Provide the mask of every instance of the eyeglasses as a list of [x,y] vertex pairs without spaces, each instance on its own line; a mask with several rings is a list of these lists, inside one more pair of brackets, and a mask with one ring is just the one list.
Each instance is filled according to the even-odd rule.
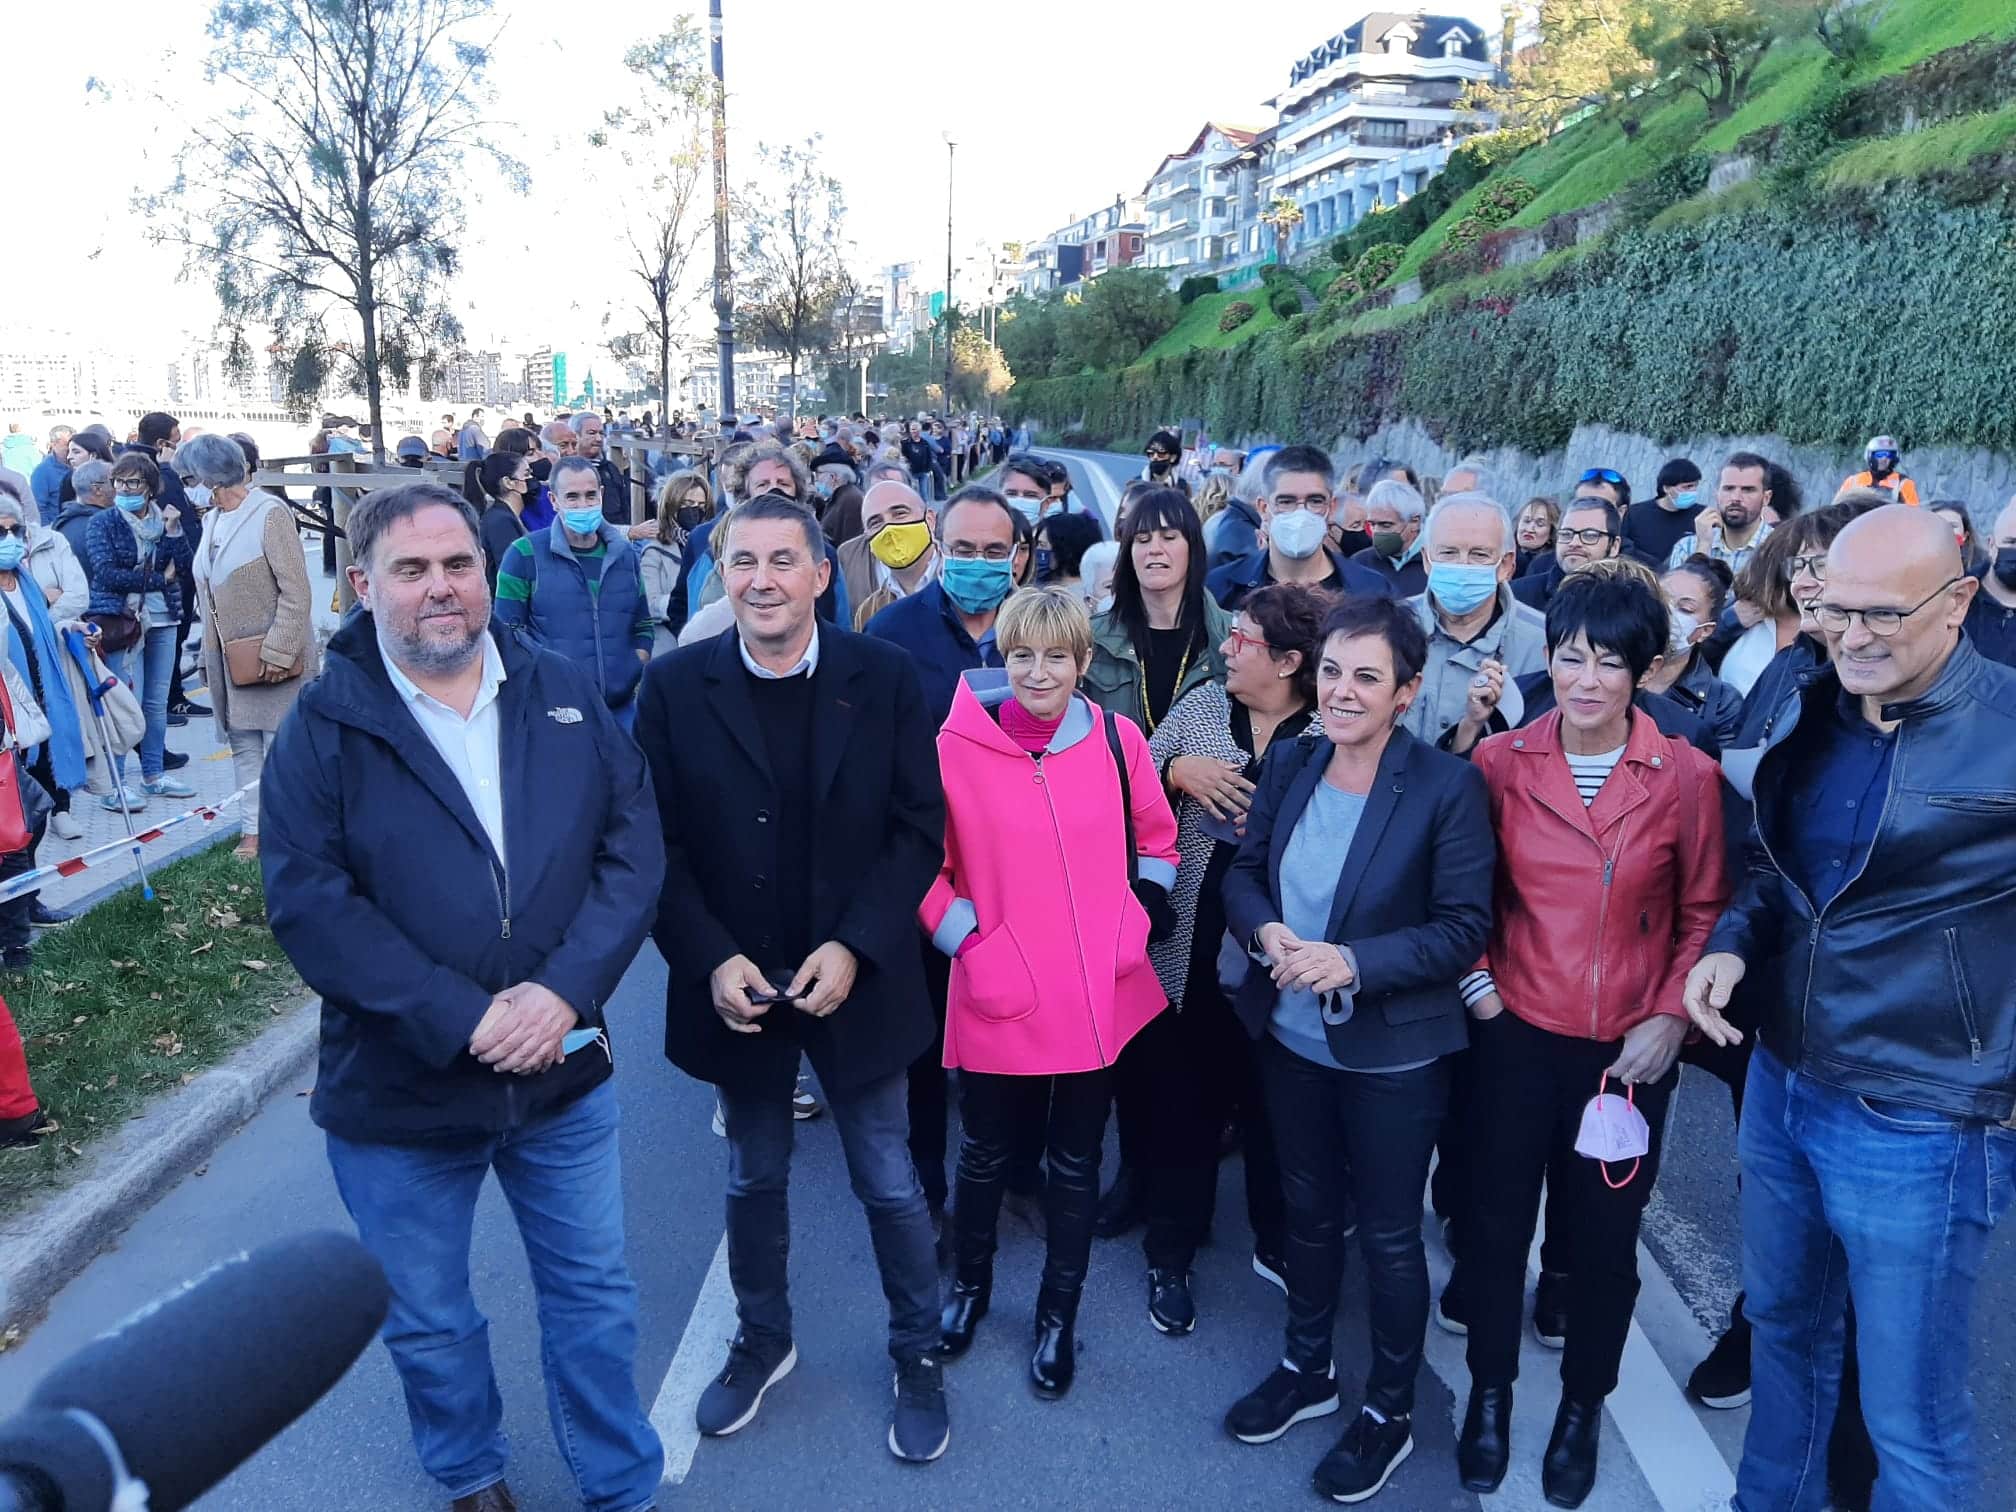
[[0,524],[0,536],[25,537],[25,525],[18,522],[11,525]]
[[1857,609],[1828,604],[1817,605],[1813,611],[1816,621],[1828,632],[1836,634],[1845,633],[1855,619],[1859,618],[1870,633],[1880,638],[1889,638],[1899,633],[1905,621],[1932,603],[1962,580],[1957,577],[1948,580],[1927,597],[1909,609],[1901,610],[1889,608]]
[[1796,579],[1803,573],[1809,573],[1816,577],[1825,578],[1827,569],[1827,553],[1817,553],[1790,557],[1785,561],[1785,575],[1788,580]]
[[1151,449],[1143,454],[1150,460],[1173,460],[1174,454],[1163,450]]
[[1576,542],[1585,545],[1594,546],[1608,540],[1615,539],[1614,533],[1602,528],[1591,527],[1578,529],[1562,527],[1558,532],[1559,543]]
[[1577,483],[1582,484],[1599,482],[1614,486],[1622,486],[1625,480],[1621,474],[1614,469],[1598,467],[1589,469],[1582,474]]
[[1235,627],[1229,633],[1228,639],[1231,645],[1233,654],[1237,655],[1249,648],[1258,648],[1271,654],[1276,649],[1259,636],[1251,635]]
[[978,548],[969,542],[960,542],[946,548],[947,555],[960,560],[983,559],[992,562],[1008,561],[1018,547],[991,544],[984,548]]

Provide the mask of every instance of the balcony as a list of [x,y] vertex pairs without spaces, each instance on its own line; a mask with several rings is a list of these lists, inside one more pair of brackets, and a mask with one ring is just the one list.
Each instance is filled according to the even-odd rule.
[[1277,156],[1292,153],[1310,133],[1338,119],[1352,114],[1381,115],[1398,112],[1431,111],[1439,119],[1442,113],[1459,110],[1459,100],[1415,92],[1381,95],[1370,95],[1350,91],[1311,114],[1300,116],[1284,115],[1278,127],[1275,148]]
[[1159,206],[1169,206],[1184,197],[1200,193],[1200,167],[1193,164],[1186,169],[1178,170],[1152,181],[1147,196],[1147,207],[1151,212]]

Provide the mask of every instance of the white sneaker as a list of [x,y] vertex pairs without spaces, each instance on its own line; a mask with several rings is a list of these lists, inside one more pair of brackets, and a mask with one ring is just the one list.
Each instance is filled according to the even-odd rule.
[[50,831],[62,840],[76,840],[83,837],[84,831],[80,823],[68,811],[58,811],[52,817],[50,823]]
[[718,1093],[714,1103],[711,1121],[712,1132],[716,1137],[725,1138],[726,1134],[724,1110]]
[[147,807],[147,797],[145,792],[137,788],[129,786],[122,788],[117,788],[101,797],[101,806],[110,811],[121,812],[123,795],[125,811],[135,813],[142,811]]

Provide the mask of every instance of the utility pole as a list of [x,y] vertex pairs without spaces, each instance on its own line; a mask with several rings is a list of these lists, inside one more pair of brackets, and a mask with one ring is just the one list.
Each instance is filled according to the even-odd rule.
[[947,330],[942,411],[949,433],[952,403],[953,355],[952,328],[953,293],[953,206],[955,141],[947,131],[943,136],[948,150],[947,232],[945,322]]
[[713,161],[715,258],[713,299],[716,313],[721,418],[726,418],[735,412],[732,270],[729,247],[729,194],[728,190],[722,7],[721,0],[710,0],[711,63],[713,78],[713,103],[712,156]]

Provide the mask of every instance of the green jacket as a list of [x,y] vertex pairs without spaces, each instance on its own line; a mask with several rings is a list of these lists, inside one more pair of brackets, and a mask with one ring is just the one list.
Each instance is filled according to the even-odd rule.
[[[1148,732],[1140,664],[1137,653],[1116,614],[1110,610],[1094,617],[1092,661],[1084,683],[1084,692],[1101,707],[1130,718],[1144,733]],[[1204,598],[1205,654],[1191,659],[1176,690],[1171,707],[1191,689],[1208,681],[1224,682],[1227,671],[1221,648],[1231,629],[1231,616],[1207,594]]]

